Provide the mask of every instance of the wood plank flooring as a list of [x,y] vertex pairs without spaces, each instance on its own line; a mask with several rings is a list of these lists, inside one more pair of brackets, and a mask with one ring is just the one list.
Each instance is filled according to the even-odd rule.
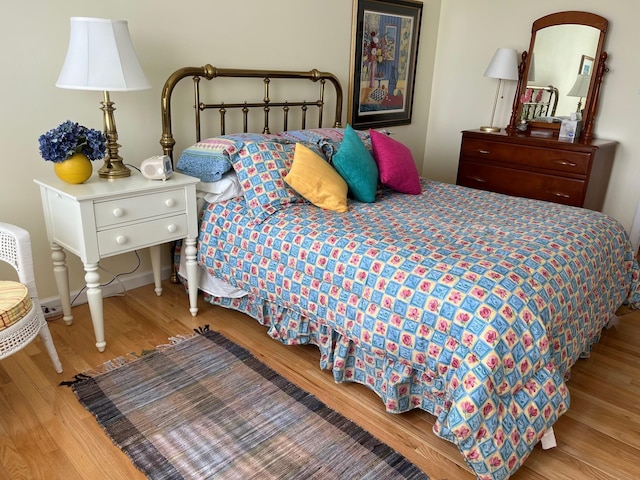
[[[264,327],[242,314],[207,304],[200,298],[200,312],[194,319],[188,311],[186,295],[182,287],[165,282],[163,297],[157,297],[151,285],[130,291],[124,296],[105,299],[105,328],[107,347],[104,353],[97,352],[87,304],[74,307],[74,325],[66,326],[60,319],[49,323],[64,369],[63,375],[56,374],[39,339],[20,352],[0,361],[0,479],[141,479],[145,478],[107,437],[92,417],[77,401],[70,388],[58,386],[60,382],[118,356],[153,348],[175,335],[190,335],[193,328],[206,324],[246,348],[285,377],[357,423],[396,449],[421,468],[434,480],[470,480],[474,478],[454,445],[436,437],[431,430],[435,418],[423,412],[392,415],[386,413],[376,395],[360,385],[334,383],[330,373],[319,369],[319,354],[315,347],[286,347],[268,337]],[[604,332],[590,359],[580,360],[573,370],[570,383],[571,409],[554,426],[559,447],[544,452],[538,447],[512,479],[596,479],[607,480],[640,478],[640,411],[637,406],[640,395],[640,315],[640,311],[623,316],[617,325]]]

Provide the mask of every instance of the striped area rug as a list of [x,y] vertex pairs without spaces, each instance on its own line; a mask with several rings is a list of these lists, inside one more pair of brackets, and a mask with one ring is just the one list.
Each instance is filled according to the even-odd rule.
[[78,375],[74,381],[68,382],[80,401],[94,416],[114,443],[127,454],[137,468],[153,479],[391,479],[395,478],[424,479],[429,478],[402,456],[338,413],[330,409],[313,396],[292,384],[256,359],[246,350],[206,327],[190,338],[174,339],[173,345],[163,346],[133,359],[118,359],[102,366],[101,371]]

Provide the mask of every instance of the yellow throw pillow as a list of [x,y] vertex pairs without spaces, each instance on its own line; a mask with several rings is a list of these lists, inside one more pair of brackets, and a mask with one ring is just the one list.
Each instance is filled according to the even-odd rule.
[[315,205],[321,208],[338,212],[344,212],[348,211],[347,202],[348,187],[346,182],[328,162],[303,144],[297,143],[295,147],[294,157],[290,171],[285,177],[285,181],[295,190],[306,199]]

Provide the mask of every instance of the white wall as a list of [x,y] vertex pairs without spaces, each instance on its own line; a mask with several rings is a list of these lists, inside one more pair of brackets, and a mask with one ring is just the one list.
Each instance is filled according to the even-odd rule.
[[[638,132],[640,105],[640,63],[637,58],[637,47],[640,43],[640,31],[636,22],[640,15],[640,3],[621,0],[602,2],[598,0],[542,0],[524,3],[511,0],[443,0],[441,11],[432,96],[422,173],[428,177],[447,182],[455,183],[462,130],[476,128],[489,122],[495,91],[495,80],[482,77],[483,73],[497,47],[515,48],[520,52],[528,48],[532,23],[535,19],[556,11],[577,10],[593,12],[608,19],[610,24],[604,49],[610,54],[607,64],[610,70],[604,78],[595,130],[596,136],[620,141],[603,211],[619,220],[629,232],[640,196],[640,136]],[[510,82],[509,91],[498,107],[495,124],[504,126],[509,122],[515,82]]]

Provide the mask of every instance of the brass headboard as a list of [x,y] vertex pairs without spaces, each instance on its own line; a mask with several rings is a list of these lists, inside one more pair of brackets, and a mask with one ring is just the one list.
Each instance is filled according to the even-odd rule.
[[[164,154],[173,158],[173,148],[176,143],[172,132],[171,97],[175,87],[184,78],[191,77],[193,81],[196,141],[201,141],[201,112],[213,109],[217,110],[220,116],[220,136],[226,133],[226,116],[229,110],[241,111],[243,123],[243,132],[248,132],[248,118],[251,109],[261,109],[265,114],[261,133],[271,133],[269,128],[271,108],[282,108],[282,130],[288,130],[289,113],[292,108],[301,108],[301,129],[306,128],[307,111],[311,106],[318,109],[318,128],[323,127],[323,117],[325,102],[325,85],[328,80],[335,88],[335,111],[333,127],[341,127],[343,95],[342,88],[336,76],[327,72],[321,72],[315,69],[308,71],[289,71],[218,68],[208,64],[201,67],[185,67],[174,72],[166,81],[162,91],[161,103],[162,115],[162,137],[160,141]],[[258,101],[246,101],[238,103],[204,103],[201,99],[200,79],[210,80],[223,77],[234,78],[251,78],[262,79],[264,97]],[[273,79],[301,79],[319,83],[319,98],[313,101],[283,101],[273,102],[270,98],[270,84]]]
[[524,95],[525,100],[522,103],[522,118],[529,121],[534,120],[540,117],[555,116],[558,102],[559,93],[557,88],[552,85],[544,86],[537,86],[527,85]]

